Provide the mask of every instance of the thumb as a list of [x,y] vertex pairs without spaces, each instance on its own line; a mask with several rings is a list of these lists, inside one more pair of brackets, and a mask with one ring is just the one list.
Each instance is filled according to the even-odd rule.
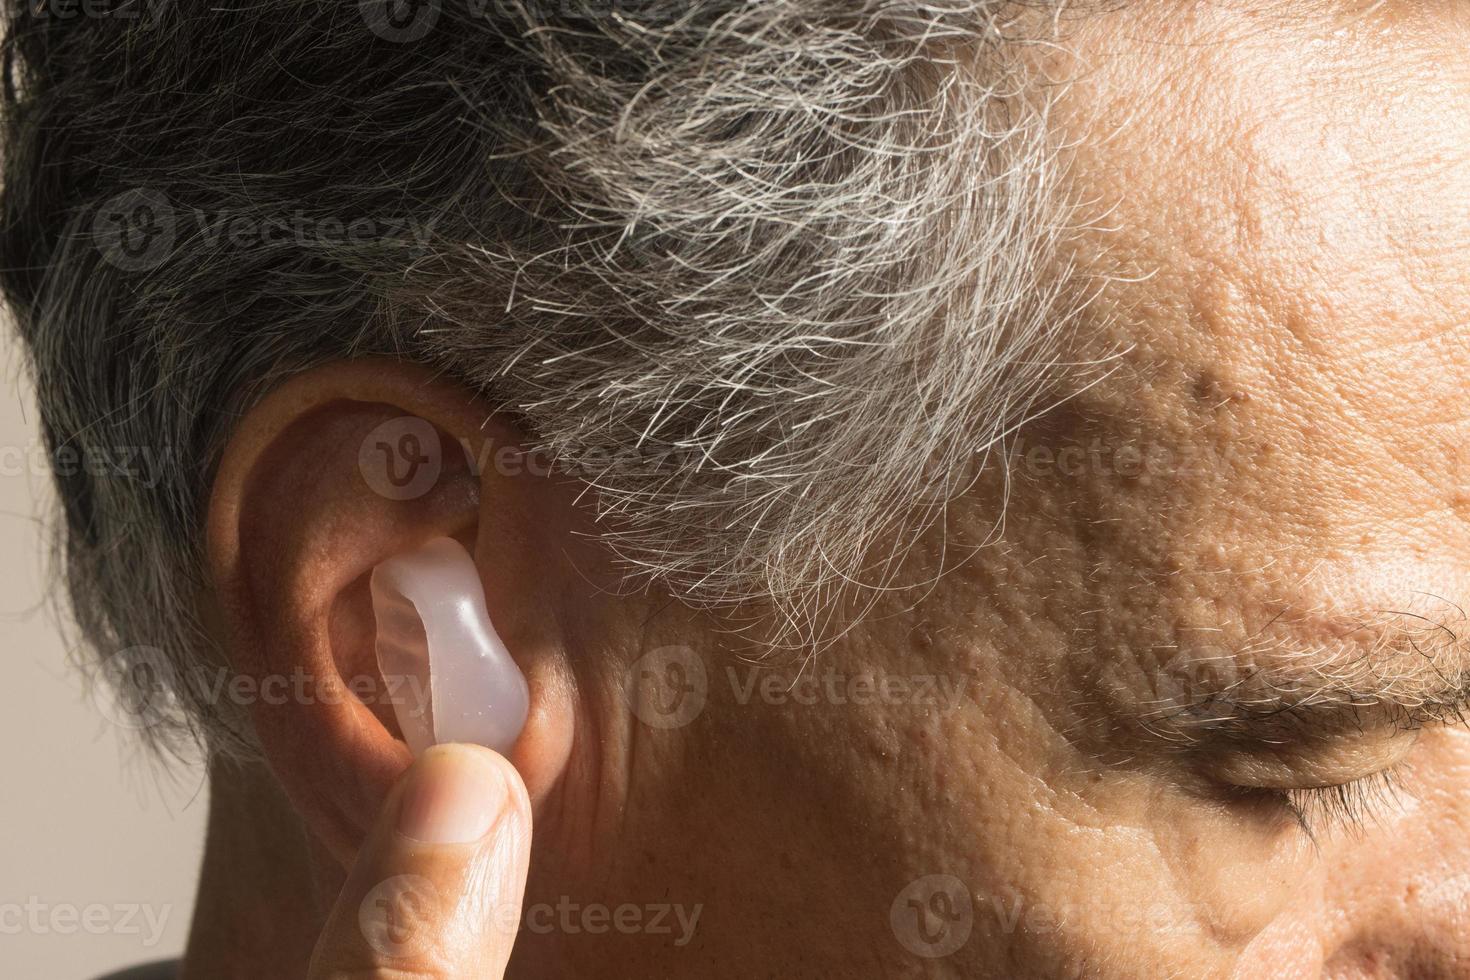
[[531,832],[530,808],[524,784],[510,763],[495,752],[474,745],[450,744],[431,747],[410,767],[391,792],[339,896],[312,958],[310,980],[387,978],[433,980],[468,977],[502,979],[519,923],[528,864]]

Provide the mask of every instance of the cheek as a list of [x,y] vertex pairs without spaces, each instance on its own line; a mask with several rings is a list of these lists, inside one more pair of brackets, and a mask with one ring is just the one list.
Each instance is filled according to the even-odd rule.
[[1313,980],[1321,975],[1324,957],[1320,938],[1299,916],[1289,913],[1283,915],[1257,935],[1245,949],[1230,976],[1232,980]]

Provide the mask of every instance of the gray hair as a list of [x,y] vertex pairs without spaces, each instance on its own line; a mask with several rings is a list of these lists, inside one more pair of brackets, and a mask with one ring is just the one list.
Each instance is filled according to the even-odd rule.
[[[151,736],[193,735],[217,752],[250,753],[250,727],[187,667],[216,660],[193,601],[204,582],[201,515],[214,465],[235,418],[275,383],[316,363],[388,353],[440,368],[519,417],[544,451],[584,477],[632,582],[656,580],[686,601],[720,606],[756,600],[773,610],[772,644],[802,648],[833,635],[839,599],[891,587],[910,530],[936,520],[982,459],[1041,398],[1065,317],[1060,274],[1047,270],[1063,226],[1044,95],[1012,57],[1023,7],[994,0],[664,0],[429,0],[408,20],[387,17],[382,6],[266,0],[196,9],[140,3],[104,15],[64,17],[19,3],[7,40],[3,286],[29,350],[50,449],[85,454],[149,447],[149,478],[58,468],[69,595],[87,645],[104,653],[140,646],[159,649],[178,709]],[[117,213],[145,213],[167,241],[118,251]],[[291,225],[289,234],[217,234]],[[322,234],[332,221],[367,234]]]

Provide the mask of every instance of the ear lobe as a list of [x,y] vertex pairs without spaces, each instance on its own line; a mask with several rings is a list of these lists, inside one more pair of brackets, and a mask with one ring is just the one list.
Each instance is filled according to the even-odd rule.
[[[540,616],[541,597],[523,590],[546,574],[536,557],[542,524],[555,525],[556,496],[545,492],[546,479],[471,465],[500,448],[518,446],[513,429],[466,391],[414,367],[393,362],[352,362],[306,372],[274,392],[248,413],[228,445],[211,496],[208,530],[209,555],[224,648],[234,673],[249,679],[250,714],[266,758],[308,828],[344,865],[352,860],[391,785],[410,761],[389,698],[415,695],[383,685],[374,654],[375,625],[369,583],[374,567],[435,537],[454,537],[474,553],[482,576],[493,567],[491,613],[523,671],[557,641],[543,630],[556,616]],[[557,766],[557,741],[570,735],[569,711],[536,705],[536,672],[527,669],[540,732],[528,732],[512,759],[535,766]],[[489,520],[501,533],[481,526],[481,499],[487,497]],[[528,784],[545,781],[546,774],[527,774]]]

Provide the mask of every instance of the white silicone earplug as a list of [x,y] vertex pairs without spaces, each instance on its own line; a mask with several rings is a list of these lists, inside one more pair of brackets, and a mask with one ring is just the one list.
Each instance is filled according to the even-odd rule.
[[491,625],[478,572],[468,552],[454,539],[437,537],[416,550],[384,561],[371,574],[371,593],[377,624],[376,653],[379,667],[394,696],[396,717],[408,747],[416,756],[434,743],[473,742],[506,754],[518,737],[529,713],[529,692],[525,678]]

